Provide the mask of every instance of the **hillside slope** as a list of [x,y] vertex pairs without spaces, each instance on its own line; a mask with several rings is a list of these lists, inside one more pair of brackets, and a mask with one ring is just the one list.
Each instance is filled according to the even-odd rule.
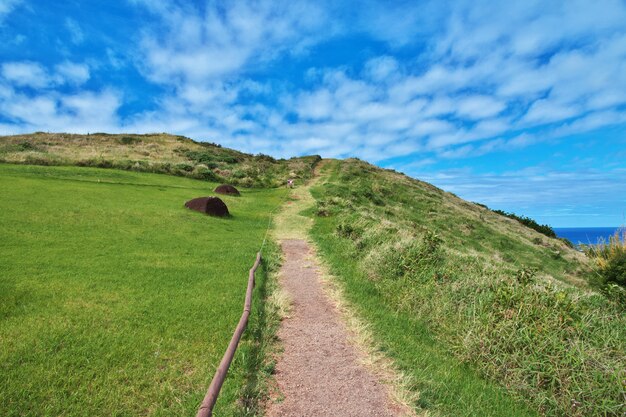
[[285,183],[290,178],[306,179],[310,178],[312,167],[320,158],[315,156],[277,160],[267,155],[252,155],[205,142],[197,142],[189,138],[161,133],[155,134],[117,134],[95,133],[86,135],[38,132],[34,134],[7,136],[0,136],[0,162],[42,165],[72,165],[105,168],[113,168],[143,172],[161,173],[219,182],[225,182],[246,187],[275,187]]
[[[470,376],[473,372],[498,383],[510,393],[545,416],[621,416],[625,411],[626,341],[626,317],[623,306],[596,292],[586,284],[589,271],[586,258],[557,239],[549,238],[476,204],[469,203],[426,183],[353,159],[324,164],[324,180],[312,190],[317,202],[313,237],[356,310],[370,323],[381,349],[394,359],[412,379],[421,396],[416,406],[453,415],[479,415],[508,416],[510,412],[497,398],[501,394],[483,388]],[[458,367],[450,357],[470,368]]]

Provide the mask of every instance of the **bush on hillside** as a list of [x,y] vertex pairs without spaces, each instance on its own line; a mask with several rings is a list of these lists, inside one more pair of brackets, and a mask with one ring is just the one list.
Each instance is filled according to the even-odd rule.
[[595,262],[598,283],[607,296],[621,303],[626,304],[626,229],[622,229],[609,238],[608,242],[602,240],[596,245],[583,245],[582,250]]
[[626,287],[626,251],[622,251],[613,255],[608,261],[603,271],[603,276],[607,283],[615,283],[624,287]]
[[256,155],[255,154],[255,159],[259,161],[264,161],[272,163],[276,163],[276,159],[269,155],[268,155],[260,153]]
[[17,150],[18,152],[31,151],[37,151],[39,150],[35,145],[30,142],[26,141],[23,141],[17,145]]
[[141,142],[143,141],[139,138],[130,136],[124,136],[120,139],[120,143],[126,145],[133,145]]
[[542,225],[538,223],[534,220],[528,217],[524,216],[519,216],[513,213],[506,212],[501,210],[491,210],[496,213],[515,220],[526,226],[535,230],[540,233],[552,238],[557,238],[557,235],[551,227],[547,225]]

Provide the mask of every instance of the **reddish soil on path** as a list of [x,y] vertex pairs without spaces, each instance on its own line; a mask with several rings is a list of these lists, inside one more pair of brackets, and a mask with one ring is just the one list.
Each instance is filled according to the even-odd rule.
[[277,400],[269,404],[267,413],[269,417],[286,416],[399,416],[404,414],[401,407],[393,403],[389,397],[387,387],[379,382],[359,361],[359,353],[348,341],[347,330],[340,318],[340,314],[324,292],[317,263],[309,245],[305,240],[283,240],[282,245],[285,261],[281,271],[281,285],[292,301],[292,309],[289,317],[283,320],[278,335],[284,348],[276,366],[276,379],[280,393]]

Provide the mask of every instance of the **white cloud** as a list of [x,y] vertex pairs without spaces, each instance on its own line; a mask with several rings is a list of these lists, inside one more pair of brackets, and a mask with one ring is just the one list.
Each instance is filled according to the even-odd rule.
[[320,120],[329,118],[333,114],[335,103],[334,97],[328,89],[324,88],[310,93],[306,93],[299,97],[298,102],[295,109],[301,117],[316,120]]
[[390,56],[381,56],[369,60],[365,63],[364,70],[365,75],[375,81],[382,82],[387,80],[398,72],[400,66],[397,60]]
[[522,120],[523,122],[527,122],[535,124],[539,124],[565,120],[581,114],[581,109],[576,106],[559,104],[546,99],[542,99],[534,102]]
[[[138,1],[160,18],[162,27],[145,30],[138,59],[145,63],[141,70],[153,81],[167,86],[173,92],[162,99],[162,108],[132,119],[138,123],[156,122],[157,113],[182,129],[179,133],[217,138],[225,144],[249,150],[288,156],[298,149],[342,157],[354,154],[377,161],[421,150],[431,152],[436,156],[460,158],[511,150],[554,137],[567,129],[558,127],[567,124],[568,130],[619,123],[620,106],[626,98],[626,54],[626,28],[618,24],[626,9],[619,1],[605,0],[590,13],[590,6],[581,1],[547,5],[538,1],[515,1],[502,5],[485,2],[462,1],[446,7],[436,2],[426,2],[422,9],[408,4],[369,3],[354,12],[353,28],[335,14],[347,13],[344,6],[321,2],[319,7],[301,0],[288,5],[265,2],[228,4],[219,8],[210,3],[201,14],[194,6],[164,0],[157,2]],[[303,84],[265,83],[254,75],[283,58],[298,59],[306,49],[331,37],[347,34],[362,31],[392,46],[387,51],[351,68],[311,68],[306,72]],[[395,47],[425,42],[424,51],[412,58],[394,56]],[[539,126],[545,133],[529,136],[524,130]],[[585,120],[588,116],[599,111],[616,113]],[[240,96],[258,96],[263,104]]]
[[85,39],[84,33],[79,23],[73,19],[69,18],[65,18],[65,26],[69,33],[72,42],[77,45],[83,43]]
[[119,131],[120,122],[117,113],[122,101],[120,94],[112,90],[105,90],[97,92],[85,92],[74,94],[61,94],[54,92],[30,96],[9,89],[0,95],[0,112],[7,118],[18,123],[21,132],[30,132],[38,130],[72,132]]
[[86,82],[90,77],[90,72],[89,67],[85,64],[80,64],[67,61],[57,65],[54,69],[54,71],[50,71],[39,63],[27,61],[19,62],[7,62],[2,65],[1,72],[4,79],[16,87],[27,87],[35,89],[45,89],[66,84],[80,85]]
[[584,117],[563,125],[556,129],[554,133],[555,136],[564,136],[574,134],[587,132],[604,126],[626,123],[626,113],[613,110],[607,110],[591,113]]
[[40,64],[32,62],[7,62],[2,65],[2,74],[4,78],[18,86],[41,88],[49,86],[51,80],[45,68]]
[[483,119],[489,117],[495,116],[504,110],[506,106],[504,103],[488,96],[473,95],[471,96],[466,96],[459,98],[457,106],[457,114],[468,119]]
[[2,24],[4,19],[13,11],[24,1],[22,0],[0,0],[0,24]]
[[166,83],[203,82],[222,77],[232,77],[238,75],[248,63],[256,67],[282,54],[299,52],[314,42],[315,38],[326,36],[328,29],[320,31],[324,18],[323,9],[308,2],[277,3],[268,0],[248,3],[240,2],[225,3],[221,8],[209,3],[204,14],[190,6],[184,7],[168,2],[139,2],[159,16],[165,24],[165,31],[161,28],[157,31],[147,31],[141,44],[140,52],[145,51],[146,59],[144,71],[153,81]]
[[440,2],[427,0],[420,2],[419,6],[411,2],[396,2],[369,0],[364,0],[354,4],[347,4],[344,11],[349,17],[347,24],[367,33],[374,38],[387,42],[393,47],[401,47],[414,42],[435,31],[443,21],[448,12],[448,7]]
[[59,84],[67,83],[71,84],[80,85],[86,82],[90,77],[90,71],[89,67],[85,64],[79,64],[67,61],[60,64],[55,67],[56,73],[56,79]]

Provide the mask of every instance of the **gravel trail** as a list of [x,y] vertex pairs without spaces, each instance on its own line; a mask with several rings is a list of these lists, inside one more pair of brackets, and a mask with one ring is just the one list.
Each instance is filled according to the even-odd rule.
[[284,416],[401,416],[403,409],[389,398],[387,387],[380,382],[359,360],[360,353],[348,342],[348,335],[339,313],[324,291],[318,264],[309,244],[304,239],[286,239],[281,242],[284,258],[280,276],[281,285],[292,301],[290,316],[283,320],[278,335],[285,350],[278,359],[275,375],[280,392],[277,398],[268,405],[267,415],[271,417]]

